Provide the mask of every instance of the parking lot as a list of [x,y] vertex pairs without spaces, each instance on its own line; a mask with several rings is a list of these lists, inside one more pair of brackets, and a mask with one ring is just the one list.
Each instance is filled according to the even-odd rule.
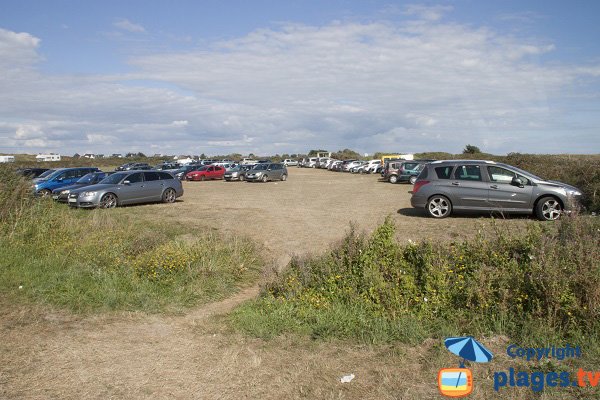
[[[185,195],[173,205],[153,204],[126,208],[127,214],[134,213],[153,218],[164,217],[189,224],[217,229],[224,234],[239,234],[248,236],[264,246],[266,251],[282,266],[293,254],[302,255],[316,253],[326,250],[331,244],[342,238],[352,223],[362,230],[371,231],[389,215],[393,218],[398,229],[398,238],[403,241],[424,239],[439,240],[457,240],[471,236],[491,223],[489,216],[466,215],[437,220],[426,217],[424,213],[411,207],[410,201],[412,185],[406,184],[392,184],[378,181],[379,175],[333,172],[325,170],[289,167],[289,179],[285,182],[256,183],[215,181],[195,182],[184,182]],[[512,226],[522,226],[529,220],[521,217],[501,222],[508,223]]]

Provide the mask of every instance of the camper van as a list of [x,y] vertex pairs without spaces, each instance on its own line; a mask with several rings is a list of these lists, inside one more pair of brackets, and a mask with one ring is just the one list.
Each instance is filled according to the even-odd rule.
[[15,157],[13,156],[0,156],[0,163],[6,163],[15,162]]
[[49,154],[38,154],[35,159],[39,162],[48,162],[61,161],[61,156],[58,154],[51,153]]

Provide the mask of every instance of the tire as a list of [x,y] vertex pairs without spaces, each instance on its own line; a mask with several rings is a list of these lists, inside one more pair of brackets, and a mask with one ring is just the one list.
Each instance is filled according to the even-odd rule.
[[389,180],[389,182],[393,184],[397,183],[398,179],[399,178],[395,175],[391,175],[388,180]]
[[38,190],[37,194],[42,197],[46,198],[50,196],[51,195],[51,191],[47,189],[43,189],[39,191]]
[[203,174],[200,178],[200,181],[205,181],[205,177]]
[[240,181],[244,181],[245,179],[245,175],[240,175],[239,178]]
[[264,183],[268,182],[268,177],[267,175],[263,175],[262,180],[263,184]]
[[281,181],[286,181],[287,179],[287,175],[285,174],[283,174],[281,178]]
[[545,221],[554,221],[559,219],[562,213],[563,209],[562,205],[556,198],[548,196],[549,197],[544,197],[539,200],[536,205],[535,210],[536,217],[540,220]]
[[417,179],[417,176],[411,176],[409,179],[409,183],[412,185],[414,185]]
[[107,193],[102,196],[102,197],[99,204],[99,208],[107,209],[114,208],[117,206],[118,202],[117,196],[115,194],[111,193]]
[[426,205],[426,210],[429,216],[438,219],[447,218],[452,212],[452,205],[448,198],[444,196],[440,195],[433,195],[428,201]]
[[163,193],[162,198],[162,202],[165,203],[174,203],[176,199],[176,194],[175,190],[171,188],[167,188]]

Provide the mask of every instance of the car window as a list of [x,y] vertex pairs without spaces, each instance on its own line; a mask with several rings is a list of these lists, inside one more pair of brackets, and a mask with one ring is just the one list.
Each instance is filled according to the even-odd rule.
[[[443,167],[436,167],[435,170],[438,179],[450,179],[452,170],[454,168],[451,166],[447,166]],[[427,169],[423,170],[427,172]]]
[[210,167],[206,170],[209,172],[215,171],[214,170],[215,168],[214,167]]
[[143,173],[136,173],[129,175],[126,180],[127,180],[131,183],[136,183],[143,182]]
[[144,181],[155,181],[159,180],[159,176],[157,172],[151,171],[153,172],[144,172]]
[[416,168],[419,164],[417,163],[404,163],[403,168],[406,170],[412,170]]
[[490,181],[500,183],[506,183],[510,184],[514,177],[518,177],[522,180],[525,185],[529,184],[529,179],[517,173],[507,169],[501,167],[495,166],[487,166]]
[[455,179],[462,180],[477,181],[481,181],[482,179],[481,171],[480,166],[476,165],[458,165],[454,173]]
[[162,180],[169,180],[173,179],[173,176],[168,173],[164,172],[158,172],[159,178]]

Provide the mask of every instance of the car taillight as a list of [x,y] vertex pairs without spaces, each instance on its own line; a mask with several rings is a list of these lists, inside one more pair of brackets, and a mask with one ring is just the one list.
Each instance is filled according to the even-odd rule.
[[430,183],[430,181],[424,180],[422,181],[418,181],[414,184],[412,193],[414,194],[418,192],[421,187],[429,183]]

